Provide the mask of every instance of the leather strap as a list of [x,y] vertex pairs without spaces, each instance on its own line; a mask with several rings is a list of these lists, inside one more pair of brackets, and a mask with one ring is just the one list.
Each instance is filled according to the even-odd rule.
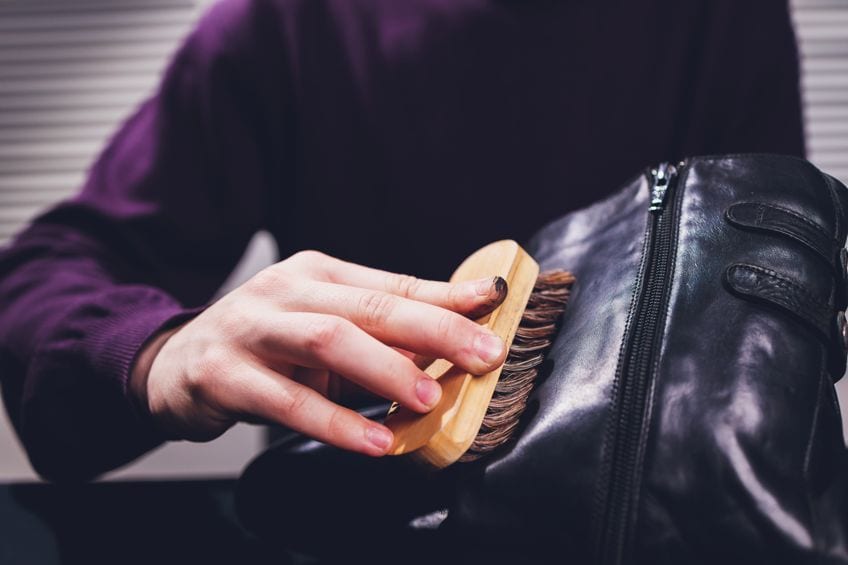
[[741,227],[781,234],[792,238],[800,242],[821,256],[830,265],[835,268],[839,267],[837,259],[840,247],[837,241],[820,225],[794,211],[771,204],[760,202],[742,202],[731,205],[725,212],[726,218],[731,224]]
[[821,333],[826,342],[831,339],[831,326],[834,310],[829,304],[818,299],[796,281],[769,269],[753,265],[743,264],[732,264],[725,270],[725,279],[731,290],[738,295],[775,305],[807,322],[811,327]]

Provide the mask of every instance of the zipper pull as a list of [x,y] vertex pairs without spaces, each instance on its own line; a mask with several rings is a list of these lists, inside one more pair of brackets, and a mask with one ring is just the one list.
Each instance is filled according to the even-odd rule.
[[665,162],[660,164],[657,168],[651,170],[651,174],[653,179],[653,183],[651,189],[651,200],[649,210],[653,212],[661,211],[664,207],[667,191],[672,178],[676,173],[676,168],[670,164]]

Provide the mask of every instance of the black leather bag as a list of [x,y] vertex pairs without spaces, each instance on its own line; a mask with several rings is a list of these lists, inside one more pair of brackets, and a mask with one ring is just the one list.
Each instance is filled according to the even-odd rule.
[[676,166],[662,166],[640,176],[607,200],[566,216],[541,230],[527,247],[544,268],[565,268],[575,273],[577,281],[557,339],[530,402],[517,440],[478,465],[459,466],[427,478],[397,460],[357,457],[298,437],[281,442],[250,465],[240,484],[239,510],[247,526],[282,545],[325,555],[342,554],[411,561],[534,562],[627,564],[736,563],[848,563],[848,473],[840,413],[833,384],[845,371],[846,237],[848,193],[843,185],[800,159],[756,155],[694,158]]

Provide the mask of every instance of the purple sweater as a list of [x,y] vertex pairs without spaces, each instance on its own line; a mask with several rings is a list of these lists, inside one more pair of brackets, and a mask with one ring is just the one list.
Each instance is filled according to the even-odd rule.
[[164,439],[127,394],[127,376],[135,355],[152,334],[199,311],[230,271],[254,232],[267,228],[277,239],[283,256],[311,247],[355,262],[440,279],[474,248],[500,237],[523,239],[552,218],[603,197],[647,164],[694,154],[759,151],[803,155],[796,49],[785,2],[770,0],[661,0],[605,2],[555,0],[232,0],[214,7],[177,52],[158,91],[121,127],[95,163],[80,193],[35,219],[0,256],[0,373],[6,407],[36,471],[53,480],[85,480],[137,457]]

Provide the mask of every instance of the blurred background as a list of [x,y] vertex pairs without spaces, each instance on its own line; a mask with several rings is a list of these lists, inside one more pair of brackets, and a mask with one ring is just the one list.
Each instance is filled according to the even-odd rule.
[[[212,0],[0,0],[0,245],[4,244],[34,215],[52,203],[73,193],[82,184],[87,168],[117,125],[154,89],[172,51]],[[848,183],[848,0],[791,0],[802,59],[802,76],[809,158],[821,168]],[[208,444],[175,443],[165,446],[106,478],[159,478],[235,476],[262,447],[266,437],[262,428],[240,424],[218,439]],[[0,481],[36,480],[3,413],[0,423]],[[259,233],[224,289],[234,286],[277,258],[276,247],[268,234]],[[848,401],[848,378],[837,385],[844,407]]]

